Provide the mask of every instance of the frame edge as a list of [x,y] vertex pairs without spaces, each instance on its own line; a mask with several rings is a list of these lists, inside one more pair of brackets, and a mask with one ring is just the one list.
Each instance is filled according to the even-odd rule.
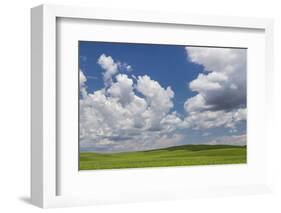
[[31,203],[39,207],[43,207],[43,5],[31,9]]

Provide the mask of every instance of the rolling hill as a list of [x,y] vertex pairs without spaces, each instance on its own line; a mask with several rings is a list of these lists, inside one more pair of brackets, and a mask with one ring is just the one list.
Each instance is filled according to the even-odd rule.
[[247,156],[246,151],[246,146],[218,145],[183,145],[181,146],[177,146],[144,151],[113,153],[106,153],[84,152],[80,152],[80,170],[87,170],[110,169],[133,168],[158,167],[181,166],[203,165],[226,164],[237,164],[246,163]]

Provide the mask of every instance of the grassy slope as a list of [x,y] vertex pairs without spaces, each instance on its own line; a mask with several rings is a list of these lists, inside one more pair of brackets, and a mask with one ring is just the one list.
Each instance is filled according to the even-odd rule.
[[184,145],[182,146],[178,146],[154,150],[134,152],[113,153],[109,154],[104,154],[89,152],[80,152],[80,170],[106,169],[131,168],[152,167],[178,166],[199,165],[226,164],[231,164],[246,163],[246,147],[237,146],[221,145]]

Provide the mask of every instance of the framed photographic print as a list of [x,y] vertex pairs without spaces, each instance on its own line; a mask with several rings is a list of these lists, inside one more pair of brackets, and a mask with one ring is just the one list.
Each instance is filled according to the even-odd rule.
[[267,19],[203,16],[194,16],[183,14],[166,14],[137,11],[112,11],[105,14],[102,9],[44,5],[32,9],[32,128],[31,197],[34,204],[43,207],[66,206],[173,199],[204,196],[263,193],[270,191],[270,168],[267,148],[270,142],[272,97],[270,96],[272,72],[272,21]]
[[79,167],[82,170],[132,168],[178,166],[246,163],[246,109],[246,56],[247,49],[241,48],[148,44],[79,41],[79,86],[80,90],[79,111],[79,146],[80,150]]

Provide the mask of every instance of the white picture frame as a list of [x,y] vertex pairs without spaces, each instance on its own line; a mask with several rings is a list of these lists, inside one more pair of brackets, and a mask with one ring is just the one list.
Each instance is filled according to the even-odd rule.
[[[205,16],[197,15],[156,13],[144,11],[127,11],[107,9],[66,6],[42,5],[31,9],[31,52],[32,56],[31,71],[31,95],[32,99],[31,106],[31,203],[44,208],[54,207],[126,202],[133,202],[184,198],[205,196],[261,193],[270,192],[271,177],[269,159],[270,153],[261,151],[269,146],[271,134],[273,100],[270,92],[273,87],[272,83],[273,73],[273,21],[269,19]],[[262,34],[254,43],[248,45],[256,46],[260,43],[262,51],[259,56],[262,67],[256,81],[259,86],[250,83],[250,92],[258,88],[263,97],[259,99],[254,97],[249,99],[254,103],[261,103],[261,107],[254,113],[263,113],[262,120],[255,120],[254,116],[250,116],[252,123],[260,123],[251,129],[258,132],[262,128],[266,130],[259,134],[257,140],[264,140],[259,142],[256,151],[250,152],[250,163],[254,153],[258,159],[253,164],[257,165],[258,162],[262,162],[260,167],[205,167],[206,173],[200,167],[186,168],[167,168],[140,170],[123,170],[119,172],[102,172],[82,173],[83,178],[76,176],[69,176],[68,180],[61,177],[65,171],[65,160],[60,156],[63,146],[57,145],[58,137],[58,90],[61,82],[57,79],[58,59],[58,23],[60,19],[81,20],[115,21],[122,25],[122,23],[149,24],[165,26],[168,30],[174,26],[198,26],[203,28],[222,29],[229,32],[243,30],[256,31]],[[239,172],[232,184],[220,180],[212,185],[207,183],[202,186],[197,180],[215,172],[233,174],[237,171]],[[194,172],[192,186],[187,184],[182,188],[175,184],[166,185],[160,180],[156,187],[145,188],[148,179],[144,177],[153,176],[155,182],[162,177],[172,181],[177,177],[181,176],[177,182],[183,183],[185,178]],[[105,181],[110,181],[112,177],[123,178],[122,187],[117,188]],[[98,187],[89,183],[93,179],[100,181],[98,185],[112,187],[103,193]],[[144,180],[139,187],[132,182],[128,181],[132,176]],[[63,184],[69,188],[68,193],[61,193],[60,189]],[[64,149],[67,155],[72,156],[74,149]],[[86,193],[96,188],[97,194]],[[257,176],[252,182],[250,172]],[[71,193],[71,191],[79,191],[79,193]],[[87,184],[79,185],[82,181]],[[72,84],[71,79],[67,84]],[[245,176],[239,174],[245,172]],[[210,177],[217,178],[216,175]],[[84,188],[80,192],[79,188]],[[70,170],[74,171],[75,167]],[[248,78],[252,78],[251,74]]]

